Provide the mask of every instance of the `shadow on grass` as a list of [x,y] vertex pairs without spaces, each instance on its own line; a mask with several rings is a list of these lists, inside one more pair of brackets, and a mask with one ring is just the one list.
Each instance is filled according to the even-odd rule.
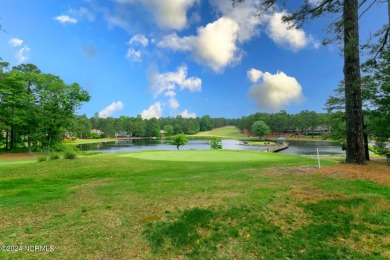
[[[160,220],[145,224],[144,236],[148,241],[155,255],[165,256],[175,254],[191,258],[224,258],[228,257],[278,259],[286,258],[305,259],[327,259],[376,257],[380,260],[382,251],[357,251],[342,241],[350,239],[358,241],[360,239],[356,235],[372,234],[376,232],[384,234],[389,231],[388,218],[384,212],[375,212],[375,206],[370,199],[359,198],[349,199],[329,199],[311,203],[299,205],[308,215],[308,222],[299,228],[290,232],[283,230],[267,217],[267,208],[252,206],[244,206],[221,209],[208,209],[194,208],[175,213],[167,213],[165,221]],[[366,227],[371,223],[382,223],[382,227],[377,227],[376,231]]]

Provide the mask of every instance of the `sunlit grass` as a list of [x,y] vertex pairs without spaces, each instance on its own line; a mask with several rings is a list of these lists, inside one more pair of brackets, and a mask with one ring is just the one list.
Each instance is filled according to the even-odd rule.
[[83,157],[73,160],[51,160],[37,163],[1,165],[0,172],[0,240],[3,245],[54,245],[54,252],[0,252],[0,258],[31,259],[41,258],[48,259],[102,258],[107,259],[176,259],[180,258],[201,259],[248,259],[252,258],[283,259],[385,258],[389,256],[388,235],[390,231],[390,187],[366,181],[340,180],[310,173],[316,163],[314,159],[297,156],[279,154],[227,151],[157,151],[117,154],[102,154]]
[[234,126],[225,126],[227,127],[216,128],[209,131],[200,132],[193,136],[202,137],[208,137],[212,136],[219,137],[225,139],[231,139],[244,140],[251,139],[255,140],[259,138],[249,137],[244,135]]

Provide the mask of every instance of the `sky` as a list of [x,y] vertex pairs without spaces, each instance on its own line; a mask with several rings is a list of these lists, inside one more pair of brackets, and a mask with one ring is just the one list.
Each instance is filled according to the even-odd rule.
[[[24,63],[33,63],[43,72],[58,75],[68,84],[76,82],[89,92],[91,99],[76,112],[90,117],[98,112],[100,117],[141,116],[146,119],[181,115],[187,118],[208,115],[212,117],[238,118],[258,112],[274,113],[283,110],[294,115],[303,110],[322,112],[326,101],[343,78],[343,62],[339,43],[322,46],[321,41],[330,35],[325,33],[331,17],[308,21],[302,28],[288,30],[287,25],[281,22],[281,17],[292,12],[299,1],[290,1],[293,5],[277,6],[274,12],[260,12],[256,0],[249,0],[233,8],[231,0],[19,0],[0,0],[0,23],[5,31],[0,33],[0,57],[13,66]],[[387,6],[378,4],[374,6],[360,18],[360,34],[363,43],[387,22]],[[318,0],[308,0],[313,6]]]

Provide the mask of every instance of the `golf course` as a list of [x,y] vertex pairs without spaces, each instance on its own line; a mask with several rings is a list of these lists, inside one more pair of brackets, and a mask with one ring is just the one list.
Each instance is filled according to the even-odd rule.
[[[0,160],[0,239],[1,243],[0,258],[5,259],[212,259],[285,259],[390,258],[390,183],[343,175],[343,166],[334,161],[321,160],[322,169],[317,169],[317,160],[306,157],[280,154],[225,150],[191,151],[147,151],[132,153],[100,154],[81,156],[73,160],[58,159],[39,162],[35,159]],[[373,163],[365,169],[384,174],[389,174],[389,167],[380,163]]]

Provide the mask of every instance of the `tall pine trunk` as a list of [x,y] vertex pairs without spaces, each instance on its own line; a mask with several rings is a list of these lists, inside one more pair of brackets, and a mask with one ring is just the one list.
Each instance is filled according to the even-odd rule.
[[361,92],[360,62],[359,53],[359,45],[358,4],[358,0],[344,0],[343,12],[344,28],[344,76],[345,80],[346,122],[347,145],[346,150],[346,162],[350,164],[364,164],[365,160],[365,155],[363,131],[362,99]]

